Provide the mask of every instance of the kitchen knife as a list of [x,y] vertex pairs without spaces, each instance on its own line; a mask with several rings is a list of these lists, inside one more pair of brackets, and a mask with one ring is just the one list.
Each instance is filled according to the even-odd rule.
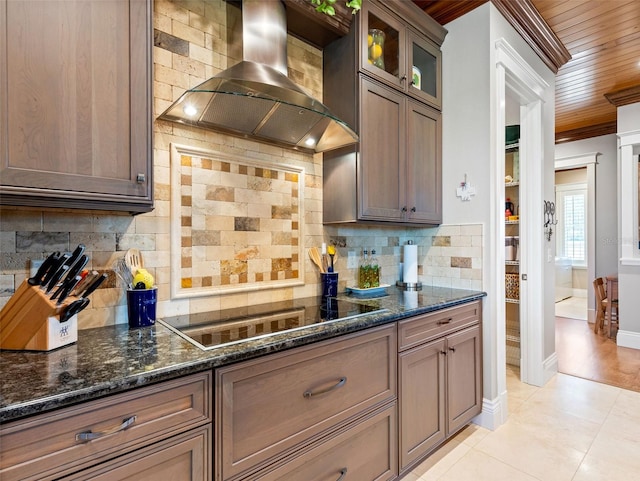
[[54,265],[50,268],[49,268],[40,285],[45,291],[49,284],[51,279],[58,271],[70,256],[68,253],[64,253],[56,256]]
[[34,276],[28,279],[28,283],[33,286],[40,285],[43,281],[43,279],[50,269],[52,268],[60,254],[58,251],[49,255],[43,262],[38,269]]
[[87,274],[77,286],[73,289],[72,295],[80,297],[80,293],[86,289],[94,279],[95,280],[99,275],[98,271],[93,270],[93,271]]
[[[70,293],[78,284],[82,279],[82,275],[77,275],[69,282],[69,275],[63,284],[58,290],[61,290],[59,298],[57,304],[59,305],[63,303]],[[53,295],[50,299],[54,299]]]
[[69,266],[65,265],[62,265],[55,274],[51,278],[49,282],[46,286],[45,293],[49,294],[51,291],[57,284],[64,275],[69,269]]
[[[69,294],[70,290],[69,288],[70,284],[77,285],[76,277],[82,270],[87,264],[89,259],[87,255],[82,254],[77,260],[69,269],[64,280],[60,286],[54,292],[50,297],[51,300],[55,300],[62,292],[66,291],[67,295]],[[71,265],[68,261],[67,265]]]
[[99,276],[91,282],[87,288],[80,294],[80,297],[85,298],[87,297],[97,289],[104,281],[108,276],[107,272],[103,274]]
[[60,316],[60,322],[64,322],[68,321],[71,317],[86,308],[90,301],[88,298],[80,298],[68,305],[65,309]]
[[[71,255],[71,257],[67,260],[65,264],[69,266],[70,269],[72,269],[83,254],[85,249],[85,247],[83,244],[79,244],[76,248]],[[69,270],[69,275],[71,272],[71,270]]]

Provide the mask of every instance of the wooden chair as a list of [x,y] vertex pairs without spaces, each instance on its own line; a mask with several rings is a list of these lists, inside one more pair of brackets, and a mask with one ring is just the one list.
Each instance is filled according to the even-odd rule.
[[[599,277],[594,280],[593,284],[595,292],[596,304],[596,316],[594,328],[594,332],[597,334],[600,330],[604,330],[604,324],[606,319],[608,326],[608,334],[611,338],[612,330],[612,323],[618,324],[618,303],[617,298],[612,301],[608,298],[603,277]],[[611,319],[607,319],[607,310],[609,302],[612,302],[611,309]]]

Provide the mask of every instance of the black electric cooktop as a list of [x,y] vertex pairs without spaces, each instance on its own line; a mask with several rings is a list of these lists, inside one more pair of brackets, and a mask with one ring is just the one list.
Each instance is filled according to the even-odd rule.
[[318,297],[276,302],[260,305],[166,318],[160,321],[186,339],[202,349],[209,349],[302,328],[315,324],[351,318],[385,310],[375,303],[360,304],[347,299]]

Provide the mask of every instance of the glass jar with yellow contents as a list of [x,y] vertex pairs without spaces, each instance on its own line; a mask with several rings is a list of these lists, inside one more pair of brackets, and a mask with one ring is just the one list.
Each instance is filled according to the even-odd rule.
[[368,62],[383,70],[385,68],[384,61],[384,46],[385,34],[382,30],[376,29],[370,29],[368,33]]

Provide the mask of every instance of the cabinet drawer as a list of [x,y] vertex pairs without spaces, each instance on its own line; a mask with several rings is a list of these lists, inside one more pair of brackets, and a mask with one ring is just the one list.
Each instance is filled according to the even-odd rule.
[[131,453],[108,461],[61,479],[60,481],[141,481],[176,480],[205,481],[211,480],[211,426],[207,425]]
[[481,301],[476,301],[462,305],[446,309],[400,321],[398,324],[398,334],[399,350],[404,350],[440,336],[441,336],[477,322],[481,319]]
[[[207,372],[135,390],[29,418],[0,426],[2,449],[0,453],[0,477],[3,481],[20,480],[40,480],[51,479],[126,453],[211,421],[211,373]],[[85,441],[76,438],[81,433],[95,433],[96,439]],[[117,429],[132,420],[127,428]],[[116,431],[111,434],[98,435],[110,431]]]
[[324,431],[375,405],[396,398],[396,338],[394,325],[381,328],[266,357],[221,369],[216,371],[216,420],[219,426],[216,443],[218,479],[229,479],[250,469],[254,472],[261,464],[274,462],[289,449],[318,435]]
[[349,480],[378,481],[394,479],[397,474],[396,439],[396,409],[395,404],[369,417],[295,459],[289,460],[281,466],[264,476],[256,479],[260,481],[335,481],[339,479]]

